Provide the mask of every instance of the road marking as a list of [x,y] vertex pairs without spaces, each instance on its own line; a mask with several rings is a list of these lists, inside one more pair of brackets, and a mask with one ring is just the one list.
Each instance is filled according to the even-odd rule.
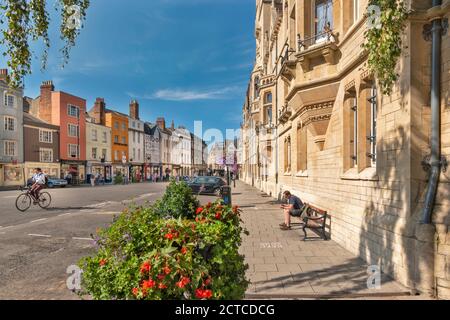
[[119,215],[122,213],[120,212],[113,212],[106,211],[102,212],[96,212],[91,214],[100,215]]
[[48,219],[46,218],[41,218],[43,219],[39,219],[31,221],[30,223],[34,223],[44,221]]
[[88,241],[93,241],[93,239],[91,238],[86,238],[76,237],[72,237],[73,240],[77,240]]
[[67,216],[73,214],[71,213],[66,213],[58,215],[59,217],[63,216]]
[[28,236],[37,237],[51,238],[53,236],[49,235],[35,234],[28,234]]

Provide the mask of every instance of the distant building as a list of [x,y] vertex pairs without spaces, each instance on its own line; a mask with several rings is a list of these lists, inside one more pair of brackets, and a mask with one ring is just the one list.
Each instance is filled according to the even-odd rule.
[[129,139],[128,138],[129,144],[128,146],[129,150],[129,160],[131,164],[131,175],[135,181],[142,181],[144,174],[144,122],[140,120],[139,113],[139,103],[135,100],[131,100],[129,107],[129,115],[128,119],[129,121],[128,127]]
[[87,157],[86,168],[86,172],[88,177],[99,174],[107,182],[111,182],[112,178],[112,142],[111,135],[112,129],[106,126],[106,105],[103,98],[97,98],[95,102],[94,106],[86,117],[86,153]]
[[0,69],[0,89],[2,96],[0,107],[0,186],[11,186],[20,185],[24,183],[23,170],[23,90],[9,87],[6,81],[7,74],[7,69]]
[[129,177],[130,172],[129,167],[130,166],[129,159],[129,155],[128,140],[129,136],[128,127],[128,116],[122,113],[114,111],[110,109],[106,109],[106,126],[111,128],[111,149],[112,171],[112,175],[113,179],[116,175],[120,174],[123,176]]
[[196,175],[201,176],[207,174],[207,170],[206,162],[204,156],[205,150],[207,147],[203,140],[197,136],[191,133],[191,159],[192,175]]
[[61,168],[60,164],[59,143],[59,126],[55,126],[37,118],[25,111],[23,115],[24,127],[24,157],[25,179],[27,180],[32,177],[36,168],[41,168],[44,173],[53,177],[59,177]]
[[145,175],[147,180],[151,180],[151,176],[156,174],[158,178],[162,178],[163,173],[161,156],[162,144],[162,137],[160,129],[156,124],[146,123],[144,125],[144,132],[145,130],[144,138],[145,146],[144,144],[145,156]]
[[177,169],[174,175],[183,176],[190,176],[192,173],[191,148],[191,135],[189,131],[184,127],[180,126],[173,131],[174,142],[172,154],[174,159],[176,159]]
[[69,173],[72,175],[74,183],[84,183],[86,179],[85,171],[86,153],[86,100],[68,93],[60,91],[56,91],[52,81],[44,81],[40,88],[40,95],[31,105],[38,105],[38,108],[33,108],[31,112],[37,112],[36,116],[43,121],[60,127],[59,139],[61,170],[60,177],[64,177]]
[[161,117],[157,119],[157,125],[161,134],[161,150],[160,148],[162,167],[162,175],[165,177],[171,176],[173,168],[172,161],[172,131],[166,128],[166,124],[165,119]]

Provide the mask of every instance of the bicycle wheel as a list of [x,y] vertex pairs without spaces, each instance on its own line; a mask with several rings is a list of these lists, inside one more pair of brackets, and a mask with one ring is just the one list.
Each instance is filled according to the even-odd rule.
[[50,194],[46,192],[42,192],[41,194],[40,192],[39,203],[38,201],[39,206],[43,209],[45,209],[49,207],[51,203],[51,196]]
[[30,196],[26,193],[19,195],[16,200],[16,207],[19,211],[24,212],[30,208],[32,203],[32,200]]

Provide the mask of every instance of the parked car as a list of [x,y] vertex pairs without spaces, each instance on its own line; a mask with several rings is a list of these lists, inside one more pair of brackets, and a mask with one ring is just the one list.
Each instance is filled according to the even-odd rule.
[[193,193],[200,194],[214,194],[219,196],[221,191],[221,187],[226,185],[226,183],[223,179],[219,177],[205,176],[199,176],[188,182],[188,186],[192,189]]
[[[67,180],[62,179],[51,176],[47,176],[48,181],[47,186],[49,188],[59,187],[63,188],[67,186],[68,184]],[[31,177],[30,179],[27,180],[27,186],[29,187],[33,185],[33,181]]]

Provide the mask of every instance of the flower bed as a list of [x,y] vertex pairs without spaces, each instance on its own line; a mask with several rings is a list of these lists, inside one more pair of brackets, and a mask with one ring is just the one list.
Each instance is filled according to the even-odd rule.
[[[249,284],[245,276],[246,265],[243,257],[237,252],[241,242],[241,235],[244,231],[240,225],[239,209],[222,205],[221,200],[198,208],[198,202],[184,183],[172,182],[162,200],[151,206],[134,208],[124,211],[109,228],[99,231],[96,240],[99,249],[95,256],[83,258],[79,264],[83,271],[81,295],[89,294],[95,299],[147,299],[151,300],[168,299],[242,299]],[[164,203],[164,199],[175,192],[178,200]]]

